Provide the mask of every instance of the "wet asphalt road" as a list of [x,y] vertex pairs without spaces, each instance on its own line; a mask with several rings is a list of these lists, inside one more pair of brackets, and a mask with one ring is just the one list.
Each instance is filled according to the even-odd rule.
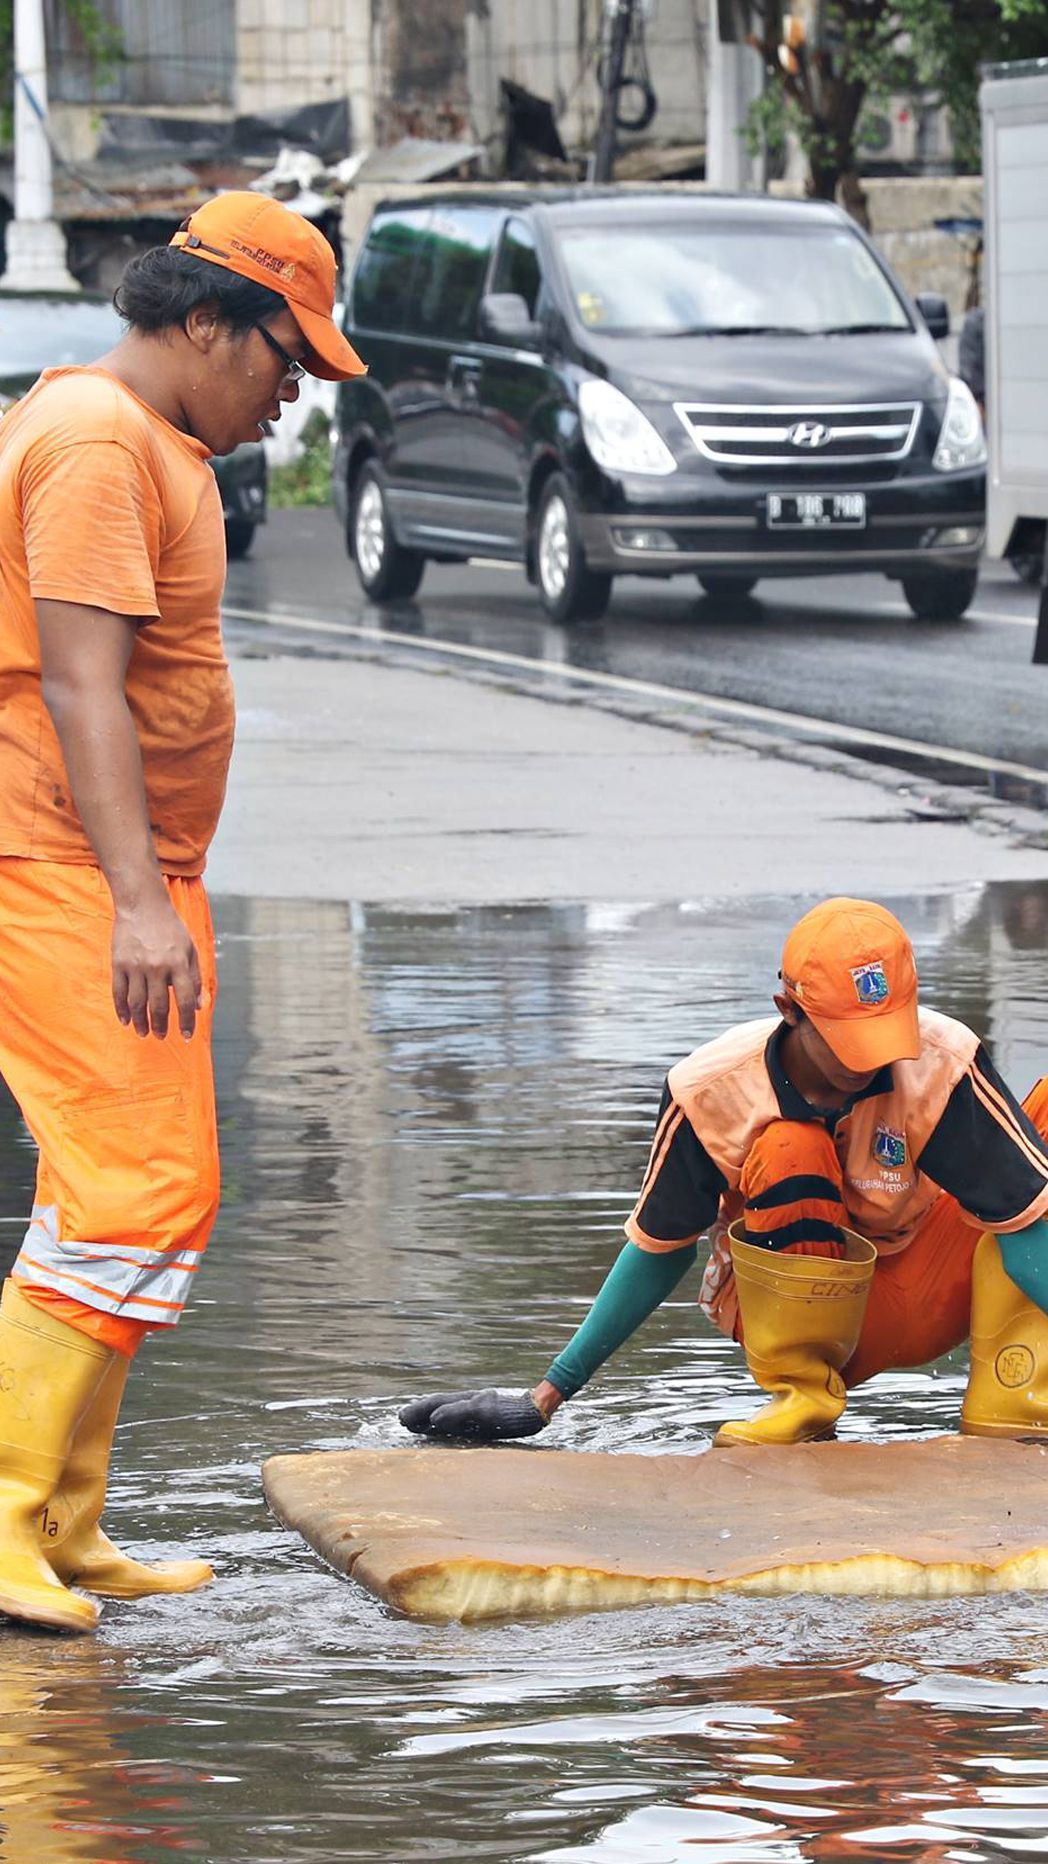
[[[1038,595],[1000,565],[987,568],[969,616],[961,623],[926,624],[913,620],[896,586],[876,576],[763,582],[755,597],[731,606],[703,596],[688,577],[666,582],[621,579],[605,619],[568,630],[547,623],[520,569],[483,563],[429,566],[416,599],[379,612],[364,602],[334,514],[322,508],[273,512],[246,560],[230,565],[226,601],[235,608],[314,617],[458,642],[706,693],[917,741],[930,752],[945,748],[1048,770],[1048,670],[1030,666]],[[311,651],[339,651],[335,641],[304,635]],[[234,641],[252,633],[251,622],[232,621],[227,630]]]

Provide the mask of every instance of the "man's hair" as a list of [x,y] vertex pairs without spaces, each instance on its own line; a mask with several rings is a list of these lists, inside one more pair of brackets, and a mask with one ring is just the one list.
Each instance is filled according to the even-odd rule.
[[[783,986],[783,994],[785,994],[797,1014],[798,1021],[801,1022],[808,1020],[807,1013],[790,991]],[[782,975],[780,971],[779,976],[779,981],[782,982]]]
[[219,317],[239,333],[287,308],[285,300],[277,293],[253,281],[170,246],[156,246],[130,261],[114,294],[115,308],[131,329],[152,334],[171,328],[183,328],[190,313],[204,303],[216,304]]

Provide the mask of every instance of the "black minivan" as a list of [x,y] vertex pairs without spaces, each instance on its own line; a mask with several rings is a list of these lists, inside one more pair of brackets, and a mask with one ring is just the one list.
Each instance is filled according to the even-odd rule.
[[335,428],[334,498],[364,590],[378,603],[415,594],[426,562],[484,557],[523,561],[550,617],[562,623],[603,613],[616,575],[696,575],[707,594],[743,595],[765,577],[872,570],[897,580],[917,617],[959,618],[972,599],[984,527],[986,452],[979,410],[968,388],[945,368],[933,337],[947,333],[945,301],[930,295],[911,302],[855,222],[831,204],[677,191],[470,190],[383,203],[375,211],[348,290],[345,330],[370,372],[340,386]]

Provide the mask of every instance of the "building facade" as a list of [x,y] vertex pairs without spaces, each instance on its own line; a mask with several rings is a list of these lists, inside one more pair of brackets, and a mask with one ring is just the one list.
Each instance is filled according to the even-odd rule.
[[[105,42],[93,52],[61,0],[45,0],[50,95],[59,139],[69,159],[89,160],[98,144],[101,118],[126,115],[210,119],[246,117],[348,99],[351,151],[389,145],[408,135],[439,140],[466,138],[484,143],[498,167],[502,78],[548,99],[565,145],[588,144],[596,127],[603,0],[208,0],[96,0]],[[706,0],[660,0],[644,9],[647,65],[658,106],[648,137],[660,143],[701,143],[704,132],[706,73]]]

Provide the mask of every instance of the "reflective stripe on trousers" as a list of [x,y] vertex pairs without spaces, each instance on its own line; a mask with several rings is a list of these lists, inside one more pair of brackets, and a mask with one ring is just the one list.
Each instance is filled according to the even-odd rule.
[[34,1206],[31,1220],[13,1270],[14,1279],[32,1286],[48,1288],[106,1312],[157,1324],[176,1320],[187,1299],[203,1251],[197,1250],[162,1250],[60,1239],[56,1206]]
[[0,856],[0,1067],[40,1152],[33,1215],[12,1274],[27,1296],[83,1331],[125,1353],[136,1345],[144,1328],[177,1323],[214,1222],[220,1189],[210,1041],[215,987],[214,942],[206,894],[200,878],[166,878],[169,899],[194,939],[200,962],[203,998],[192,1040],[182,1039],[174,1015],[166,1039],[142,1038],[116,1020],[111,981],[112,902],[104,877],[96,868]]

